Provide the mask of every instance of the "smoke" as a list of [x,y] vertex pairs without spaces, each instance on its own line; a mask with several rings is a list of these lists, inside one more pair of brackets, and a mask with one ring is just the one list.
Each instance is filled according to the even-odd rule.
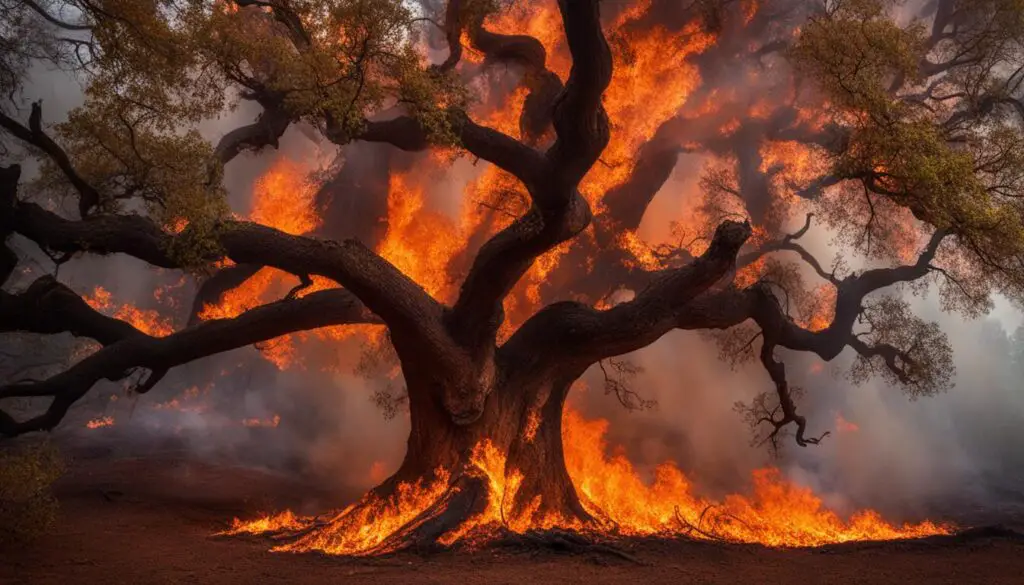
[[[913,401],[877,380],[857,387],[842,376],[852,357],[845,354],[829,365],[797,353],[785,355],[791,378],[808,392],[800,404],[814,435],[828,430],[832,435],[816,447],[787,446],[776,461],[763,446],[750,445],[751,431],[732,407],[771,387],[766,373],[756,364],[733,369],[719,358],[718,347],[697,333],[675,332],[628,358],[644,368],[630,383],[644,398],[657,401],[657,408],[630,413],[604,391],[600,370],[592,369],[570,396],[570,405],[588,416],[610,419],[608,445],[622,449],[645,472],[667,459],[678,463],[707,495],[716,496],[745,489],[752,469],[778,464],[791,479],[814,488],[830,505],[845,511],[872,506],[897,519],[970,510],[974,519],[994,517],[1014,501],[1023,501],[1024,454],[1018,450],[1024,427],[1023,366],[1014,363],[1011,336],[1022,321],[1021,313],[1001,300],[987,317],[971,321],[939,312],[935,291],[924,299],[913,299],[916,313],[939,322],[954,344],[957,370],[956,387],[945,394]],[[103,413],[117,413],[116,431],[121,450],[167,444],[202,459],[257,466],[315,477],[342,490],[368,488],[399,466],[409,425],[403,414],[388,421],[372,398],[383,384],[352,374],[364,349],[353,339],[304,357],[304,366],[282,372],[250,347],[180,367],[147,396],[126,397],[116,383],[98,386],[64,424],[76,440],[90,436],[83,421]],[[386,212],[377,196],[358,201],[357,194],[385,190],[379,179],[410,158],[387,147],[357,144],[338,149],[318,141],[316,131],[295,125],[284,134],[276,151],[242,155],[227,166],[225,180],[232,208],[241,215],[248,214],[255,182],[280,156],[304,163],[310,171],[344,160],[345,168],[321,193],[326,235],[380,238],[380,233],[349,234],[351,217]],[[83,293],[101,284],[119,301],[181,315],[195,291],[194,282],[126,257],[94,258],[86,256],[61,267],[61,279]],[[639,234],[648,241],[664,241],[669,223],[694,208],[699,198],[698,179],[710,156],[681,154],[669,181],[657,192],[644,215]],[[730,56],[749,39],[737,38],[716,53],[699,57],[705,88],[714,87],[745,108],[765,94],[766,85],[751,84],[742,68],[727,66]],[[25,91],[26,100],[43,99],[46,122],[60,122],[83,98],[78,82],[58,72],[37,70]],[[481,171],[462,160],[445,184],[431,185],[430,202],[435,210],[455,217],[464,184]],[[227,131],[254,120],[259,108],[244,106],[203,126],[202,132],[214,142]],[[834,256],[827,233],[816,229],[806,239],[812,252],[825,262]],[[656,2],[659,22],[684,24],[674,3]],[[175,307],[153,297],[155,289],[168,288],[181,305]],[[243,420],[270,421],[277,415],[280,424],[245,426]],[[693,137],[669,133],[676,145]],[[515,70],[492,81],[507,84]],[[763,135],[763,128],[745,139],[752,141]],[[178,407],[159,408],[177,398]]]

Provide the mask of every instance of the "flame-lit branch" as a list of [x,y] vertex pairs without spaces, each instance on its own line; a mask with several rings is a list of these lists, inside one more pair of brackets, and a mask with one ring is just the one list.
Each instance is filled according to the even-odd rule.
[[558,4],[562,15],[566,39],[572,58],[572,67],[564,89],[557,99],[554,107],[553,122],[557,138],[547,154],[551,169],[555,169],[551,201],[540,202],[541,209],[567,207],[579,183],[597,160],[609,140],[608,120],[601,99],[611,80],[612,72],[612,56],[601,27],[598,1],[560,0]]
[[818,437],[809,437],[805,436],[807,424],[806,418],[798,413],[786,376],[785,367],[783,363],[775,359],[774,352],[776,345],[773,339],[765,335],[760,355],[761,362],[775,386],[779,402],[777,410],[781,410],[781,416],[777,417],[775,412],[765,413],[756,421],[770,424],[773,428],[767,438],[777,448],[776,439],[780,431],[791,423],[797,426],[795,441],[801,447],[817,444],[830,433],[826,432]]
[[[937,229],[913,265],[874,269],[850,276],[836,282],[837,296],[834,319],[828,327],[819,331],[810,331],[800,326],[789,317],[769,287],[758,284],[743,291],[728,289],[701,299],[686,308],[691,313],[680,320],[679,327],[684,329],[727,328],[752,318],[764,333],[760,359],[776,387],[782,416],[767,415],[761,419],[774,427],[768,438],[773,440],[784,426],[794,422],[797,426],[796,442],[800,445],[816,444],[820,439],[805,437],[806,420],[797,413],[786,377],[784,365],[773,357],[776,346],[814,353],[826,361],[833,359],[847,346],[867,360],[880,356],[897,381],[908,387],[923,383],[914,376],[929,375],[920,371],[913,373],[907,368],[915,368],[917,361],[910,352],[887,343],[868,344],[854,331],[855,323],[864,313],[864,299],[869,294],[901,282],[909,282],[922,277],[930,270],[929,266],[947,232]],[[942,379],[938,379],[927,384],[940,384]]]
[[451,0],[446,4],[444,24],[440,28],[444,31],[447,44],[449,48],[449,55],[437,68],[440,72],[445,72],[453,70],[461,60],[463,48],[461,41],[463,27],[462,0]]
[[480,249],[464,282],[448,322],[460,344],[469,347],[491,347],[503,317],[502,300],[541,254],[574,237],[589,225],[591,214],[589,205],[579,193],[578,186],[609,141],[608,119],[600,100],[611,79],[612,67],[611,54],[601,27],[598,3],[594,1],[564,2],[559,5],[573,62],[568,81],[556,100],[553,110],[553,123],[557,138],[544,157],[540,168],[544,178],[543,183],[525,183],[532,201],[531,210],[494,236]]
[[814,255],[796,241],[804,235],[810,227],[813,213],[808,213],[803,227],[796,232],[786,235],[780,240],[765,243],[756,250],[742,255],[737,260],[737,267],[746,266],[756,261],[768,253],[779,251],[789,251],[796,252],[804,262],[810,266],[820,278],[834,285],[840,284],[834,273],[826,271]]
[[126,378],[139,369],[149,370],[151,375],[137,385],[137,392],[147,392],[170,368],[207,356],[271,339],[293,332],[335,325],[381,323],[351,292],[337,289],[314,292],[302,298],[280,301],[252,309],[234,318],[207,321],[161,338],[137,334],[112,343],[66,370],[40,382],[16,384],[0,387],[0,398],[53,396],[53,400],[44,413],[20,423],[0,410],[0,434],[12,436],[34,431],[51,429],[61,421],[70,407],[102,379],[118,380]]
[[[237,264],[259,264],[274,267],[296,275],[313,274],[324,276],[341,284],[354,293],[395,330],[412,333],[440,326],[440,306],[417,285],[393,266],[357,241],[331,242],[287,234],[275,229],[248,222],[224,221],[217,230],[217,241],[227,257]],[[13,230],[31,239],[46,249],[67,253],[85,252],[103,254],[126,253],[160,267],[179,268],[178,262],[169,255],[175,238],[186,237],[187,232],[176,235],[165,232],[149,220],[140,216],[104,215],[91,216],[79,221],[65,219],[32,203],[18,202],[10,205]],[[4,198],[13,198],[15,193],[4,193]]]
[[43,276],[34,281],[24,292],[15,295],[0,290],[0,331],[26,331],[45,334],[68,332],[79,337],[87,337],[107,345],[135,336],[146,335],[125,321],[104,315],[91,307],[76,293],[50,276]]
[[676,327],[688,304],[729,272],[735,263],[736,253],[751,234],[749,224],[727,221],[719,226],[707,251],[688,265],[674,270],[664,271],[631,301],[622,303],[606,311],[600,311],[581,303],[566,302],[549,305],[525,323],[502,348],[502,353],[508,355],[526,354],[534,350],[539,342],[553,347],[549,359],[585,368],[602,359],[631,352],[646,346]]
[[[525,73],[521,82],[529,91],[520,116],[520,129],[524,139],[528,143],[536,142],[552,122],[552,111],[555,101],[563,89],[561,78],[546,67],[547,55],[544,45],[536,38],[523,34],[510,35],[495,33],[484,28],[483,14],[473,22],[469,23],[467,34],[473,48],[484,55],[486,63],[514,63],[524,67]],[[454,1],[449,4],[449,10],[460,2]],[[456,37],[455,41],[461,51],[460,39]],[[449,32],[449,43],[451,46],[451,37]]]
[[225,293],[238,287],[262,269],[263,265],[251,264],[233,265],[221,269],[203,281],[195,294],[189,316],[188,325],[199,323],[199,316],[205,306],[217,304]]
[[[520,179],[528,189],[538,185],[544,177],[543,156],[535,150],[505,134],[472,121],[463,111],[451,111],[453,128],[463,147],[473,155],[496,165]],[[352,138],[329,126],[327,132],[328,137],[339,144],[346,144],[351,138],[375,142],[386,142],[406,151],[419,151],[428,148],[429,142],[426,134],[419,122],[410,117],[402,116],[390,120],[366,122],[362,131]]]

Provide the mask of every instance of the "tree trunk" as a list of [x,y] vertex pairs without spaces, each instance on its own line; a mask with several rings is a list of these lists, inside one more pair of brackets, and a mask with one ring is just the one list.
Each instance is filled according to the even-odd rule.
[[[563,455],[562,434],[562,414],[566,396],[574,378],[559,379],[551,374],[516,375],[499,384],[487,398],[483,415],[470,425],[455,424],[438,397],[417,383],[407,367],[407,379],[414,380],[409,389],[411,426],[406,455],[399,469],[389,478],[370,492],[363,502],[397,501],[403,484],[427,486],[447,477],[447,487],[414,517],[389,535],[369,553],[390,552],[408,547],[428,548],[453,541],[460,528],[496,521],[514,530],[556,526],[582,528],[595,521],[582,504],[567,470]],[[480,458],[486,444],[492,447],[484,459],[486,469],[481,469]],[[493,502],[502,502],[495,511]]]

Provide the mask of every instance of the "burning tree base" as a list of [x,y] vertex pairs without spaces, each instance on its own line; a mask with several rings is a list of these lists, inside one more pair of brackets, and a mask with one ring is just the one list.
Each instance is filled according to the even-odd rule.
[[[387,554],[409,549],[422,550],[503,545],[610,554],[628,560],[636,560],[613,544],[619,538],[653,536],[781,546],[813,546],[852,541],[916,538],[953,532],[952,527],[927,521],[917,524],[893,525],[871,510],[858,511],[845,521],[829,509],[810,490],[787,482],[776,469],[759,470],[753,474],[753,490],[751,496],[730,495],[719,503],[694,496],[691,484],[677,467],[667,462],[657,469],[653,483],[646,484],[624,456],[608,457],[604,437],[607,421],[588,421],[569,409],[561,422],[562,436],[558,451],[563,454],[572,497],[558,507],[544,504],[543,496],[536,493],[538,482],[526,482],[520,469],[510,466],[508,456],[489,440],[478,442],[456,474],[439,467],[417,479],[401,481],[402,469],[355,504],[330,517],[298,517],[289,511],[251,521],[236,520],[225,535],[251,534],[270,535],[277,543],[271,550],[285,552],[320,552],[339,555],[364,556]],[[545,490],[559,483],[547,481]],[[580,507],[563,504],[574,500]]]

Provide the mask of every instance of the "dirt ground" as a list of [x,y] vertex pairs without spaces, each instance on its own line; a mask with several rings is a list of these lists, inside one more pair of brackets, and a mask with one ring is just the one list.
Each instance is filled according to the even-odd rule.
[[349,560],[322,556],[269,553],[266,540],[213,537],[233,517],[317,500],[316,490],[279,475],[164,456],[139,458],[77,457],[56,489],[62,505],[61,520],[55,530],[30,544],[0,548],[0,582],[4,584],[139,584],[372,583],[376,584],[435,583],[469,585],[481,583],[636,583],[709,584],[713,583],[888,584],[945,583],[1024,584],[1024,541],[1011,535],[988,534],[912,542],[864,543],[806,550],[777,550],[761,547],[660,540],[631,542],[625,545],[643,564],[638,565],[613,557],[502,549],[465,554],[443,553],[424,557],[410,554],[375,560]]

